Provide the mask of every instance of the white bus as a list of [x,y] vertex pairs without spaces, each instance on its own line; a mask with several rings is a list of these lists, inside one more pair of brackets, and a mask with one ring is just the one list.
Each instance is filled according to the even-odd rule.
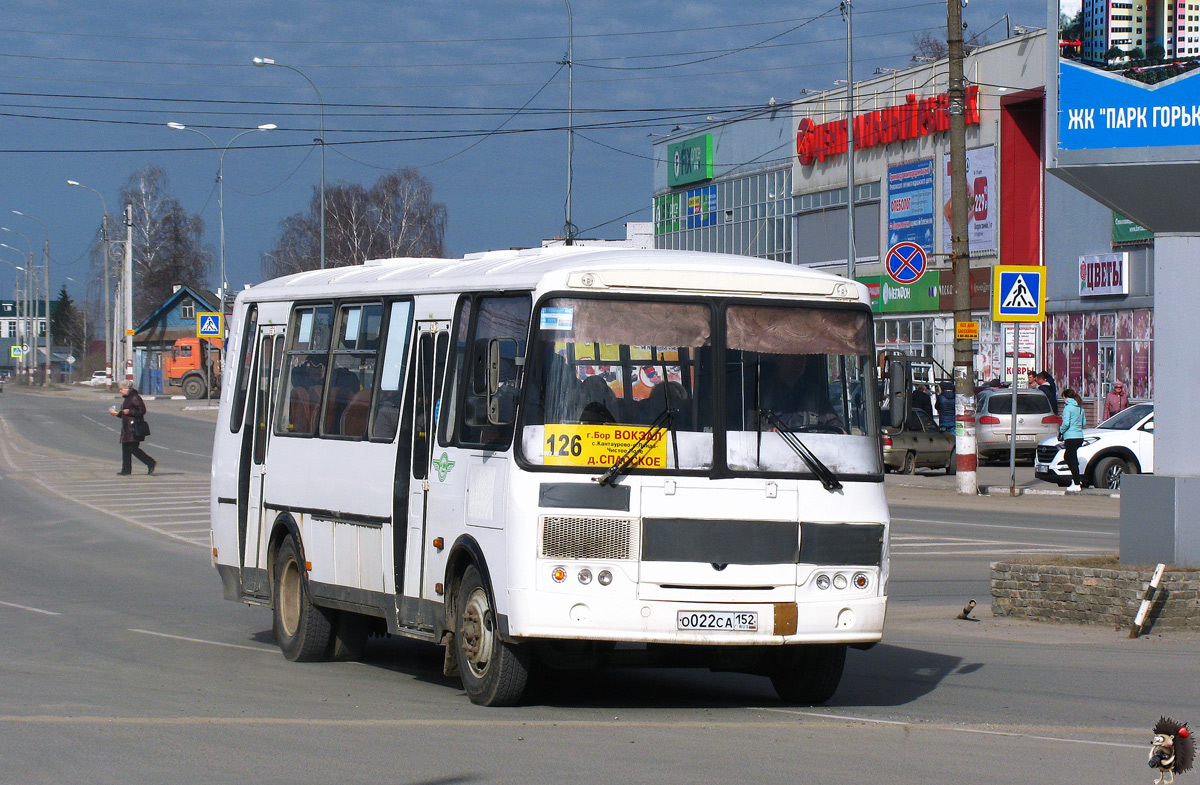
[[237,297],[213,455],[211,503],[213,560],[228,599],[273,608],[274,632],[288,660],[356,658],[371,633],[390,633],[446,646],[446,675],[459,674],[470,700],[486,706],[519,702],[530,668],[629,663],[701,666],[768,675],[783,700],[808,703],[826,701],[840,682],[847,646],[867,648],[881,639],[887,598],[889,516],[884,494],[872,320],[865,286],[833,275],[750,258],[693,252],[560,247],[475,254],[461,259],[391,259],[289,276],[253,287]]

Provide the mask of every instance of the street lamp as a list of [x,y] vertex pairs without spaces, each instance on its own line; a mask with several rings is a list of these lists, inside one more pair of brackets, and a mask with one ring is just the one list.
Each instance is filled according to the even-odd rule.
[[106,202],[102,194],[97,190],[74,180],[67,180],[67,186],[80,187],[93,192],[99,197],[102,203],[103,213],[102,233],[104,285],[105,341],[105,353],[106,389],[111,390],[113,376],[112,371],[113,352],[112,347],[112,331],[110,305],[110,246],[107,225],[108,216]]
[[320,199],[320,268],[325,270],[326,262],[325,237],[325,208],[326,204],[325,189],[325,111],[322,97],[319,89],[313,81],[302,71],[292,66],[280,63],[270,58],[255,57],[251,60],[255,67],[275,66],[290,70],[298,74],[306,80],[315,91],[318,99],[320,110],[320,123],[321,137],[313,141],[319,142],[321,150]]
[[[49,291],[50,285],[50,271],[49,267],[50,261],[49,246],[50,242],[48,228],[44,222],[37,218],[13,209],[13,214],[33,220],[41,225],[45,233],[44,252],[45,315],[46,323],[46,363],[44,373],[44,386],[50,386],[50,365],[52,349],[52,336],[50,326],[50,295]],[[36,334],[35,336],[35,351],[36,349]]]
[[[27,344],[30,334],[34,335],[34,356],[36,360],[36,349],[35,314],[31,314],[31,280],[34,259],[32,242],[25,234],[0,225],[0,231],[16,235],[26,241],[28,250],[24,251],[0,242],[0,246],[16,251],[29,259],[25,268],[23,267],[21,301],[22,316],[21,320],[24,339]],[[21,373],[25,384],[31,384],[28,351],[22,353],[21,364]]]
[[228,283],[226,279],[225,256],[225,238],[223,200],[223,161],[225,154],[234,141],[247,134],[259,131],[268,131],[275,130],[277,126],[271,123],[259,125],[255,128],[243,131],[231,138],[224,148],[219,148],[209,135],[201,131],[177,122],[169,122],[165,125],[174,130],[185,130],[203,136],[219,153],[219,166],[217,176],[220,235],[220,277],[222,313],[224,309],[224,302],[227,295]]

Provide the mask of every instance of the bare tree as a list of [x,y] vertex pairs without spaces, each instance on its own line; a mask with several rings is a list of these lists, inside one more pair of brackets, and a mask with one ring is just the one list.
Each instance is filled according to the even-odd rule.
[[119,204],[132,204],[133,242],[132,258],[134,283],[133,294],[135,324],[145,318],[172,293],[174,285],[180,284],[205,289],[212,262],[211,254],[202,247],[203,221],[198,215],[188,215],[176,197],[169,192],[169,180],[163,169],[150,165],[132,175],[121,190]]
[[[928,31],[918,34],[913,34],[911,38],[912,53],[911,58],[914,62],[924,62],[941,60],[948,56],[948,46],[944,37],[935,35]],[[968,55],[976,49],[989,43],[986,37],[975,34],[971,34],[964,42],[964,54]]]
[[[436,257],[445,255],[444,239],[447,217],[445,205],[434,201],[432,185],[414,168],[402,168],[383,175],[369,189],[357,184],[340,183],[326,188],[326,265],[332,267],[359,264],[367,259],[401,257]],[[320,194],[315,188],[308,211],[287,217],[281,223],[281,233],[272,251],[264,255],[262,266],[265,277],[275,277],[318,268],[320,256]]]

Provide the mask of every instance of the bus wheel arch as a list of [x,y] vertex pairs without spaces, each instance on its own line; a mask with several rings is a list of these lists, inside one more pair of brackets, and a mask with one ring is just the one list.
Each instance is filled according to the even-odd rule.
[[307,565],[301,539],[297,531],[285,525],[272,532],[272,542],[281,533],[277,546],[272,548],[271,569],[273,633],[284,655],[288,660],[298,662],[313,662],[327,659],[330,652],[336,614],[315,604],[312,600],[308,584]]

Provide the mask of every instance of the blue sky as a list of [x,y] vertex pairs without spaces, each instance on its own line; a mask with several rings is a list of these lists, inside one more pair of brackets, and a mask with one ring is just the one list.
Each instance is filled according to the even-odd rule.
[[[165,0],[100,3],[9,0],[0,32],[0,224],[26,235],[41,252],[43,227],[10,211],[28,212],[49,227],[53,289],[70,276],[69,289],[82,301],[88,272],[88,248],[100,222],[101,204],[95,194],[65,185],[72,178],[103,193],[111,217],[121,212],[116,193],[131,173],[151,163],[163,168],[188,213],[201,213],[215,260],[219,238],[215,178],[219,153],[200,136],[166,128],[172,120],[200,129],[222,147],[242,130],[273,122],[279,130],[242,136],[224,156],[226,262],[232,284],[259,281],[260,257],[274,245],[282,218],[304,209],[319,178],[320,115],[314,90],[300,75],[283,68],[254,68],[250,61],[258,55],[298,68],[319,87],[325,106],[326,180],[371,183],[386,169],[413,165],[427,177],[449,212],[447,243],[450,255],[533,244],[563,232],[566,171],[567,39],[567,0],[394,2],[294,0],[288,3]],[[650,219],[652,135],[800,94],[802,88],[824,90],[845,76],[845,25],[836,2],[718,2],[714,0],[622,2],[573,1],[575,140],[573,221],[582,237],[621,237],[625,221]],[[913,36],[926,31],[945,36],[945,3],[934,0],[854,0],[855,77],[909,64]],[[1007,23],[1044,27],[1047,8],[1041,0],[976,0],[963,12],[971,29],[996,42],[1004,37]],[[0,264],[0,298],[11,296],[11,271]],[[25,248],[22,238],[0,232],[0,242]],[[19,255],[0,247],[0,259],[20,264]]]

